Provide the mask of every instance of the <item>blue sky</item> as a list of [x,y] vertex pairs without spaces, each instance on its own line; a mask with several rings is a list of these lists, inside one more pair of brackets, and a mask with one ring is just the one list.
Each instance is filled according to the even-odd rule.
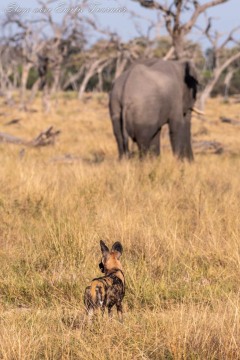
[[[233,27],[240,26],[240,0],[229,0],[229,2],[215,7],[209,10],[208,14],[216,19],[214,23],[218,31],[222,33],[230,31]],[[109,15],[106,14],[100,17],[104,22],[109,24],[112,29],[116,29],[123,37],[125,39],[131,38],[136,32],[132,20],[126,15]],[[156,13],[152,10],[148,10],[140,6],[136,3],[132,1],[128,0],[122,0],[121,2],[126,8],[137,12],[143,16],[148,17],[154,19]],[[101,0],[102,3],[107,3],[116,6],[116,0]],[[205,22],[205,18],[203,16],[199,19],[198,24],[204,26]],[[160,29],[160,33],[164,33],[164,28]],[[200,3],[206,3],[207,1],[200,0]]]
[[[214,7],[208,10],[208,14],[214,18],[214,27],[222,34],[228,33],[233,27],[240,25],[240,0],[229,0],[227,3]],[[121,38],[125,41],[133,37],[137,34],[133,19],[126,13],[117,14],[107,13],[94,13],[99,22],[106,27],[120,34]],[[142,17],[147,17],[154,20],[156,16],[156,11],[144,9],[136,3],[130,0],[89,0],[89,3],[95,3],[100,4],[95,7],[102,8],[108,7],[115,8],[126,7],[126,9],[139,13]],[[0,9],[1,13],[11,7],[21,9],[29,8],[33,9],[38,8],[36,0],[5,0],[3,4],[0,5]],[[202,43],[203,47],[207,47],[207,42],[199,34],[196,29],[191,36],[192,38]],[[147,22],[138,19],[138,24],[141,28],[142,32],[146,31],[147,26]],[[58,4],[65,8],[69,7],[70,1],[59,0]],[[198,20],[198,25],[199,25],[204,27],[205,23],[204,15]],[[159,29],[159,33],[164,35],[165,33],[164,27]],[[56,3],[52,6],[55,16],[61,16],[55,13]],[[205,3],[207,0],[200,0],[200,3]],[[24,16],[31,16],[32,12],[29,12],[29,14]],[[77,2],[81,5],[82,1],[81,0]],[[238,38],[240,38],[240,34],[239,32]]]

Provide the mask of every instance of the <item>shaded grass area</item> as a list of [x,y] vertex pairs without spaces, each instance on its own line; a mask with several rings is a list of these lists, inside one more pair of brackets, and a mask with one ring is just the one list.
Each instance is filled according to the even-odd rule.
[[[0,264],[0,358],[10,359],[240,359],[239,311],[240,229],[239,208],[240,198],[239,175],[240,158],[227,153],[220,156],[203,154],[197,156],[193,165],[179,163],[174,160],[169,150],[165,150],[161,159],[140,162],[136,159],[120,163],[116,161],[116,149],[112,135],[105,108],[94,99],[77,114],[75,100],[69,98],[69,117],[65,119],[66,108],[65,99],[57,111],[62,115],[51,113],[52,119],[56,126],[65,128],[65,133],[54,148],[27,151],[24,159],[19,159],[17,147],[0,145]],[[117,240],[122,241],[124,252],[122,259],[127,285],[124,303],[125,320],[123,325],[116,320],[100,319],[91,326],[87,326],[82,300],[85,287],[92,278],[100,275],[98,265],[100,258],[99,239],[105,239],[109,245]],[[82,161],[68,164],[49,161],[56,155],[71,152],[89,157],[100,149],[104,154],[104,161],[94,163]],[[43,119],[41,113],[37,113],[35,118],[25,118],[23,127],[12,131],[33,133],[37,127],[44,127],[51,118],[45,118],[43,126],[35,121]],[[238,139],[235,144],[233,134],[228,135],[224,127],[226,143],[231,143],[234,151],[238,152]],[[211,134],[216,125],[213,120],[207,125]],[[202,126],[194,122],[194,127]]]

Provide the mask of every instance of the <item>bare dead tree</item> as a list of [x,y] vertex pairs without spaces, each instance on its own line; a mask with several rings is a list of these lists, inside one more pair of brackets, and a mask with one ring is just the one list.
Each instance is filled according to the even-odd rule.
[[[19,66],[21,67],[20,94],[20,104],[22,109],[27,109],[27,105],[31,104],[38,89],[41,88],[43,95],[43,102],[45,109],[50,109],[50,98],[51,94],[57,92],[61,86],[61,78],[68,61],[71,55],[74,51],[81,51],[84,44],[84,38],[81,14],[77,11],[68,11],[59,19],[55,19],[52,12],[48,10],[50,6],[58,2],[55,0],[38,0],[38,3],[42,10],[35,18],[24,18],[20,13],[14,12],[7,12],[3,20],[3,27],[5,31],[5,37],[6,43],[11,44],[12,47],[20,49]],[[34,85],[29,100],[26,95],[27,85],[31,68],[33,68],[38,71],[39,76]],[[76,2],[70,1],[68,5],[73,7]],[[12,35],[12,25],[15,29]],[[51,83],[46,79],[51,77]],[[43,58],[45,63],[43,67]],[[49,73],[52,76],[48,77]]]
[[111,64],[112,60],[113,59],[109,59],[104,62],[103,63],[102,65],[98,67],[97,71],[98,79],[98,90],[99,92],[103,92],[103,72],[106,67],[110,64]]
[[227,73],[224,80],[224,100],[227,101],[229,96],[229,90],[231,82],[232,79],[235,72],[236,72],[236,68],[233,68],[229,67],[229,70],[228,68]]
[[[208,20],[207,26],[204,32],[208,39],[211,45],[211,49],[213,58],[213,64],[212,75],[209,81],[204,89],[201,94],[199,100],[200,109],[204,110],[205,105],[206,101],[209,97],[214,88],[224,71],[233,65],[240,57],[240,41],[235,38],[235,34],[240,32],[240,27],[235,28],[220,42],[222,36],[217,32],[211,32],[212,22],[211,17]],[[226,48],[229,43],[235,44],[234,52]],[[234,72],[230,71],[228,76],[226,79],[229,84]]]
[[18,53],[18,49],[12,47],[5,43],[4,38],[0,47],[0,88],[1,96],[4,97],[6,102],[9,106],[14,104],[14,100],[13,95],[17,88],[17,84],[19,83],[18,60],[19,55]]
[[[153,39],[155,38],[159,38],[160,36],[160,30],[163,26],[163,20],[160,13],[158,12],[157,11],[155,19],[153,19],[138,13],[132,10],[127,10],[130,15],[136,31],[138,34],[140,39],[144,39],[144,50],[142,54],[141,53],[141,58],[149,58],[153,57],[154,47],[154,43]],[[148,25],[144,27],[142,26],[143,22]]]
[[[78,11],[68,11],[62,16],[61,20],[57,20],[53,17],[53,13],[48,10],[50,4],[57,3],[57,0],[38,0],[39,3],[44,11],[40,22],[46,25],[48,30],[51,34],[49,39],[46,43],[46,53],[48,54],[49,66],[52,72],[53,78],[51,92],[54,93],[58,91],[61,84],[62,67],[65,66],[71,54],[74,50],[74,48],[80,51],[83,47],[85,40],[83,30],[83,19]],[[76,6],[76,2],[71,1],[68,3],[69,8]]]
[[102,58],[98,59],[97,58],[97,54],[93,57],[94,58],[90,60],[88,65],[85,65],[86,69],[84,76],[79,89],[78,96],[79,99],[82,99],[83,95],[85,91],[89,81],[92,77],[93,75],[97,74],[98,76],[98,81],[100,80],[101,82],[101,75],[104,69],[112,60],[111,58],[108,58],[104,56]]
[[101,66],[103,61],[107,61],[105,59],[103,60],[101,59],[97,60],[95,59],[94,61],[90,63],[86,70],[86,72],[84,76],[83,80],[80,87],[78,95],[79,99],[81,99],[85,90],[90,79],[95,73],[98,69],[100,65]]
[[[4,38],[6,46],[14,49],[18,49],[18,64],[21,68],[20,87],[20,108],[26,111],[28,100],[26,96],[27,84],[31,67],[36,67],[38,60],[38,55],[42,50],[44,46],[44,42],[40,35],[40,32],[38,28],[36,28],[34,22],[28,20],[21,17],[21,14],[13,12],[8,12],[3,20],[3,28],[5,32],[5,36]],[[11,30],[12,26],[16,27],[14,34],[11,34]]]
[[121,45],[123,44],[119,44],[117,52],[116,64],[116,68],[115,72],[114,79],[115,80],[120,76],[125,69],[129,61],[130,55],[128,51],[129,50],[123,49],[125,48]]
[[[123,43],[118,35],[108,29],[101,27],[95,19],[85,19],[88,25],[99,34],[102,34],[105,38],[108,44],[106,47],[106,43],[102,42],[102,49],[97,49],[98,54],[95,60],[97,62],[107,49],[109,60],[104,68],[107,66],[114,69],[114,76],[113,81],[120,76],[125,69],[132,63],[140,59],[151,58],[154,56],[155,47],[155,43],[151,35],[151,34],[155,32],[155,36],[159,34],[160,29],[162,26],[162,19],[158,13],[155,20],[139,14],[131,10],[127,11],[135,26],[135,28],[139,36],[131,40],[127,43]],[[92,76],[99,73],[102,65],[97,66],[95,70],[91,72],[91,63],[88,67],[88,72],[90,72]],[[147,22],[147,30],[141,26],[142,21]],[[85,83],[85,77],[82,84],[82,88],[80,88],[80,94],[82,94]],[[173,52],[168,52],[169,57]],[[86,75],[88,80],[90,79],[88,75]],[[97,88],[101,88],[100,83]]]
[[[102,80],[102,73],[105,68],[114,58],[111,50],[109,55],[109,50],[118,38],[116,34],[100,26],[96,20],[79,12],[74,11],[66,12],[60,21],[56,21],[51,12],[47,11],[49,4],[57,2],[57,0],[37,0],[44,10],[43,15],[42,22],[46,24],[51,31],[52,37],[47,41],[46,45],[48,60],[48,67],[53,77],[51,89],[51,93],[55,93],[62,88],[66,89],[71,83],[78,92],[80,99],[87,87],[90,80],[94,75],[98,74],[98,87],[102,88],[101,82]],[[95,49],[94,46],[89,50],[84,49],[86,36],[85,31],[101,34],[109,40],[102,43],[102,46]],[[74,63],[74,54],[79,58],[79,68],[77,72],[72,75],[68,76],[67,82],[64,78],[65,70]],[[73,8],[80,4],[76,1],[70,1],[67,7]],[[88,5],[87,0],[81,1],[81,9]],[[46,89],[45,90],[46,95],[50,93]],[[49,102],[45,101],[45,106]]]
[[[182,59],[185,57],[184,48],[184,42],[186,37],[192,30],[201,14],[205,13],[207,9],[230,1],[231,0],[215,0],[209,1],[201,5],[198,0],[180,0],[168,1],[142,0],[131,0],[138,2],[142,6],[146,8],[156,10],[163,14],[166,29],[171,37],[176,59]],[[183,14],[187,14],[185,13],[189,14],[187,20],[183,20]]]
[[63,91],[64,90],[69,89],[67,88],[71,86],[75,91],[78,91],[78,88],[77,83],[79,79],[83,76],[84,72],[84,66],[80,66],[80,68],[77,72],[72,74],[72,73],[69,74],[66,79],[62,86]]
[[[174,48],[175,58],[179,59],[189,58],[186,47],[186,36],[192,31],[193,27],[198,28],[197,21],[201,14],[206,14],[207,10],[218,5],[230,2],[230,0],[216,0],[208,1],[203,4],[196,0],[168,0],[164,1],[158,0],[132,0],[139,3],[141,6],[158,11],[163,15],[166,29],[168,32],[172,40],[172,48],[164,59],[169,59]],[[234,35],[238,30],[238,28],[231,31],[219,45],[220,35],[216,33],[212,34],[212,19],[209,17],[206,28],[202,33],[207,37],[211,44],[215,63],[211,78],[202,92],[200,98],[200,108],[203,110],[206,101],[223,72],[240,58],[240,48],[238,49],[229,56],[225,58],[221,57],[224,50],[230,42],[240,44],[234,39]]]
[[[10,67],[6,62],[0,61],[0,78],[2,82],[0,88],[5,93],[11,94],[11,89],[18,86],[21,106],[25,110],[32,103],[38,90],[42,90],[43,98],[43,104],[46,111],[50,109],[51,94],[56,94],[59,90],[71,87],[77,91],[80,99],[86,90],[92,86],[100,91],[104,90],[104,77],[107,72],[116,79],[126,68],[130,64],[140,58],[151,58],[155,56],[156,44],[151,34],[158,34],[163,24],[164,24],[171,38],[171,44],[168,43],[161,55],[166,59],[175,58],[182,59],[191,53],[191,58],[198,55],[199,49],[188,42],[186,37],[196,25],[199,16],[212,7],[227,2],[231,0],[216,0],[208,1],[201,5],[198,1],[192,0],[136,0],[141,6],[156,10],[156,20],[148,19],[134,12],[130,13],[134,21],[139,36],[125,44],[122,43],[120,37],[115,33],[99,25],[95,18],[75,11],[67,12],[59,17],[55,17],[53,12],[47,10],[58,0],[37,0],[42,9],[35,19],[23,18],[18,13],[7,13],[4,20],[5,29],[14,25],[14,33],[9,32],[5,39],[6,48],[18,50],[19,54],[16,62],[12,62]],[[212,82],[215,87],[214,79],[220,76],[223,71],[239,57],[234,52],[231,59],[226,59],[227,63],[223,63],[222,57],[217,63]],[[103,36],[90,48],[85,47],[86,37],[87,31]],[[38,75],[34,83],[31,82],[31,93],[27,92],[27,86],[29,82],[29,72],[34,68]],[[211,23],[208,23],[208,29],[203,33],[210,38],[211,34]],[[148,22],[147,30],[143,30],[140,23],[143,19]],[[220,47],[224,48],[232,39],[233,32],[226,43],[225,40]],[[68,3],[68,7],[74,7],[78,2],[73,0]],[[81,7],[87,6],[87,0],[82,0]],[[209,96],[207,92],[210,86],[210,82],[204,92]],[[216,58],[218,61],[218,54],[216,49]],[[217,69],[222,71],[218,75]]]
[[8,143],[18,145],[22,145],[30,147],[44,147],[50,145],[54,145],[57,137],[58,137],[61,132],[60,130],[54,131],[52,126],[47,129],[46,130],[41,132],[38,136],[33,139],[29,141],[9,134],[0,132],[0,143]]

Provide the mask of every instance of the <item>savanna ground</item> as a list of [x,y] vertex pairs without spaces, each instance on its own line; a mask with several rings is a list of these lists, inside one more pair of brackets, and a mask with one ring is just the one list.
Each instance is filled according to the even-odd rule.
[[[108,113],[106,95],[96,95],[80,103],[74,94],[59,95],[57,108],[47,115],[42,112],[40,97],[34,105],[35,112],[24,113],[1,104],[0,131],[30,139],[52,124],[62,132],[55,146],[38,149],[26,149],[24,156],[19,156],[22,146],[0,144],[0,322],[0,359],[7,359],[157,359],[240,359],[240,295],[239,291],[240,261],[240,127],[220,123],[219,115],[240,119],[240,104],[224,104],[218,99],[208,101],[205,123],[193,118],[194,141],[215,140],[224,144],[224,152],[220,154],[198,150],[193,164],[177,162],[172,156],[166,130],[163,134],[163,147],[161,159],[117,161],[117,152]],[[83,290],[92,278],[100,275],[98,265],[100,258],[99,239],[105,239],[109,245],[119,239],[125,248],[122,260],[126,277],[127,287],[124,302],[125,322],[119,324],[116,314],[111,322],[105,317],[89,327],[84,323]],[[4,126],[5,122],[20,117],[20,125]]]

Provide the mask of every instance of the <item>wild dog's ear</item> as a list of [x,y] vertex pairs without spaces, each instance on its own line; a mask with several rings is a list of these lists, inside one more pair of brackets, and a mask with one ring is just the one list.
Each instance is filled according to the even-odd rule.
[[117,259],[119,259],[122,254],[123,250],[123,248],[120,242],[118,242],[118,241],[114,243],[112,247],[111,251],[115,252],[117,256]]
[[100,245],[102,253],[103,256],[106,257],[107,257],[107,256],[109,253],[109,249],[101,239],[100,241]]

